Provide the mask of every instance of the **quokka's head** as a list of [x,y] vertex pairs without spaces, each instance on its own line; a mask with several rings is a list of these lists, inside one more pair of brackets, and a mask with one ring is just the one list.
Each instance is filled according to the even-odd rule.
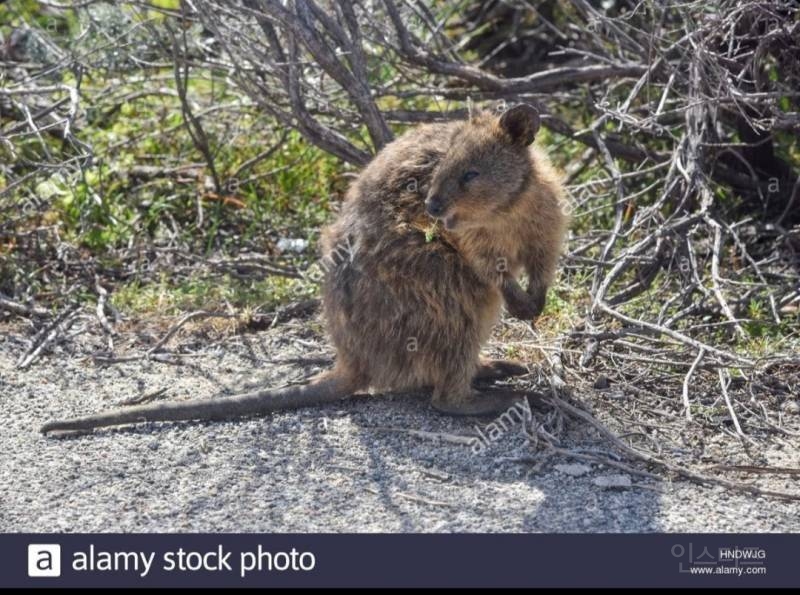
[[530,105],[520,104],[509,109],[499,116],[482,114],[473,118],[455,130],[450,147],[434,170],[425,205],[427,214],[442,221],[446,229],[456,232],[466,229],[486,226],[517,198],[528,182],[532,165],[528,147],[533,141],[539,126],[539,112]]

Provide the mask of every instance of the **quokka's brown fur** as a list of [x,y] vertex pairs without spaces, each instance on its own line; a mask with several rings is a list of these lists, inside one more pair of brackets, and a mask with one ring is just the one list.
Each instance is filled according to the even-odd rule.
[[[498,318],[504,296],[512,313],[531,319],[542,310],[546,290],[553,277],[566,226],[561,186],[547,158],[527,146],[538,125],[538,116],[524,105],[504,114],[507,122],[491,114],[480,114],[467,121],[420,126],[386,147],[365,169],[350,189],[339,219],[323,235],[323,251],[329,263],[323,302],[328,331],[337,349],[337,371],[358,391],[370,386],[382,390],[433,387],[434,405],[447,412],[470,413],[496,409],[490,399],[476,393],[470,386],[479,369],[479,351]],[[453,226],[430,239],[425,236],[432,219],[426,212],[426,198],[439,197],[446,207],[442,219]],[[515,280],[523,270],[531,277],[527,294],[521,291]],[[478,172],[477,177],[464,183],[465,172]],[[342,257],[342,246],[347,246],[347,257]]]
[[[567,223],[561,185],[546,157],[529,147],[538,128],[538,114],[530,106],[520,105],[499,116],[483,112],[466,121],[418,126],[384,148],[352,184],[338,219],[323,233],[323,313],[338,356],[334,369],[307,385],[194,401],[137,406],[73,420],[51,422],[42,427],[43,432],[78,430],[143,421],[233,418],[310,405],[340,399],[358,391],[432,388],[434,407],[451,414],[484,414],[506,408],[514,393],[473,389],[474,379],[492,379],[520,373],[525,368],[513,362],[480,360],[479,353],[505,303],[512,315],[531,320],[541,312],[555,270]],[[516,280],[525,271],[530,285],[523,291]],[[440,222],[432,235],[434,217]]]

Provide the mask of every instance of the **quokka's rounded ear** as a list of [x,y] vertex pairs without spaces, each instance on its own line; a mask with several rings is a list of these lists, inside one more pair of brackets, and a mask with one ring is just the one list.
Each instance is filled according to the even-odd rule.
[[529,104],[518,104],[504,112],[499,119],[499,124],[509,135],[514,143],[518,143],[525,146],[530,145],[533,141],[540,126],[540,118],[538,110]]

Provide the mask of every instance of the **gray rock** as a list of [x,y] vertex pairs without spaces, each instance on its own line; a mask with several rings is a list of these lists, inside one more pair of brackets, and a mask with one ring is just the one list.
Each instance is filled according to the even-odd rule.
[[554,466],[555,469],[561,473],[572,476],[577,477],[584,475],[592,470],[590,466],[582,464],[559,464]]
[[596,486],[608,489],[618,488],[619,489],[632,487],[632,484],[629,475],[615,474],[617,475],[607,475],[594,478],[593,482]]

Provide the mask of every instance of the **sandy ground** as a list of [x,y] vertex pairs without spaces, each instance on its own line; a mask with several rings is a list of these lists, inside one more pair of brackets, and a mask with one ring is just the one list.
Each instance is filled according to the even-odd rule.
[[[632,488],[599,488],[597,480],[620,472],[595,465],[574,466],[574,461],[556,459],[536,470],[524,459],[533,453],[518,425],[479,455],[467,445],[431,440],[408,432],[414,430],[471,436],[486,420],[448,418],[435,413],[424,398],[409,396],[362,398],[340,404],[243,421],[212,423],[147,424],[68,439],[45,438],[38,433],[39,425],[52,418],[98,411],[163,388],[165,399],[195,398],[262,385],[281,385],[311,376],[320,366],[287,362],[289,358],[322,356],[301,325],[288,325],[246,336],[234,336],[185,360],[183,365],[143,361],[100,366],[70,348],[58,348],[23,372],[14,366],[25,345],[18,335],[0,326],[0,397],[2,404],[0,439],[0,527],[1,531],[138,532],[622,532],[800,532],[800,503],[758,498],[682,482],[667,484],[631,476]],[[800,481],[783,477],[762,485],[799,492]],[[569,435],[576,446],[586,439],[584,428],[574,423]],[[798,451],[781,454],[783,463],[798,467]]]

